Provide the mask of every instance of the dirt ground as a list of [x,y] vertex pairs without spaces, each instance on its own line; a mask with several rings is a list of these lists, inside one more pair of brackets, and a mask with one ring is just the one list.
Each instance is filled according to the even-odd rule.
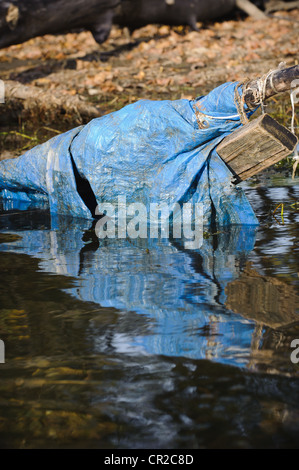
[[[260,76],[284,62],[289,66],[298,64],[298,53],[299,37],[298,33],[299,9],[288,12],[276,12],[273,18],[262,20],[240,17],[230,20],[202,25],[199,32],[191,31],[187,28],[150,25],[138,30],[131,37],[127,30],[114,27],[108,41],[99,46],[94,40],[90,32],[84,32],[55,36],[48,35],[30,40],[24,44],[12,46],[0,51],[0,79],[5,80],[14,80],[23,84],[37,86],[40,90],[58,92],[67,97],[80,96],[97,107],[100,115],[113,111],[139,99],[166,99],[193,98],[204,94],[221,83]],[[16,127],[11,127],[8,121],[3,123],[3,114],[6,108],[2,109],[2,126],[0,152],[11,149],[20,152],[52,136],[56,133],[78,123],[77,117],[71,115],[57,116],[38,116],[38,123],[20,111],[18,126],[18,133],[23,135],[16,135]],[[284,97],[274,99],[275,113],[285,122],[290,122],[291,110],[290,101]],[[43,130],[37,134],[37,126],[42,126]]]

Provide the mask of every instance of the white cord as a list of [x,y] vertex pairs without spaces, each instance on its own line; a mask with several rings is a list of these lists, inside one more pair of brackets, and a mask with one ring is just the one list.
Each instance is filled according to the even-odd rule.
[[[292,114],[291,127],[291,131],[294,135],[295,133],[295,96],[296,94],[296,97],[299,92],[299,87],[298,87],[293,90],[290,93],[291,102],[292,106]],[[296,146],[293,157],[294,163],[293,168],[292,179],[296,178],[295,177],[296,170],[299,162],[298,147],[299,146]]]
[[[295,100],[294,95],[295,95],[299,94],[299,87],[297,87],[297,88],[290,92],[290,95],[292,107],[292,114],[291,127],[291,131],[294,135],[295,133]],[[297,157],[297,159],[299,158],[298,155],[298,148],[296,147],[295,151],[294,158]]]
[[262,114],[265,114],[265,107],[264,103],[266,95],[266,88],[267,80],[270,79],[270,85],[273,90],[277,93],[278,93],[278,91],[275,87],[273,81],[273,77],[276,72],[286,67],[286,62],[282,62],[278,65],[277,69],[271,70],[265,75],[258,80],[257,81],[259,97],[260,104],[261,106]]
[[273,76],[276,71],[281,67],[279,65],[279,68],[274,70],[270,70],[267,74],[260,78],[257,82],[259,95],[259,99],[261,107],[262,114],[265,114],[265,107],[264,103],[266,96],[266,86],[268,78],[270,77],[271,88],[272,87],[275,92],[276,90],[273,84]]

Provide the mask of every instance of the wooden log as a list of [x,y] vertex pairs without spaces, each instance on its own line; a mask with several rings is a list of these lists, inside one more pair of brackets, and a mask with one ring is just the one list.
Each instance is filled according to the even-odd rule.
[[114,9],[120,2],[120,0],[13,0],[0,0],[0,48],[8,47],[13,44],[18,44],[34,37],[46,34],[60,34],[68,32],[74,29],[86,29],[91,31],[96,41],[100,43],[104,42],[108,37],[111,29],[114,13]]
[[[292,84],[296,84],[296,82],[299,78],[299,65],[295,65],[295,66],[287,68],[279,69],[275,71],[266,78],[265,90],[265,94],[264,99],[266,100],[275,95],[279,93],[286,92],[292,88]],[[249,82],[244,92],[244,100],[250,109],[254,109],[260,104],[260,100],[259,85],[261,83],[259,79],[257,79]]]
[[14,81],[5,81],[5,88],[6,110],[5,117],[6,121],[10,109],[20,115],[21,110],[25,115],[40,116],[52,116],[57,119],[60,113],[62,116],[69,115],[72,120],[80,123],[100,116],[101,112],[99,108],[89,103],[79,96],[72,96],[63,94],[57,91],[48,90],[46,91],[35,86],[27,86]]
[[197,26],[197,22],[217,19],[233,12],[236,5],[235,0],[211,0],[208,2],[205,0],[149,0],[122,0],[116,11],[114,22],[122,27],[128,27],[131,31],[149,24],[187,25],[188,25],[194,30],[198,30]]
[[258,20],[263,19],[267,19],[267,15],[251,2],[248,0],[236,0],[236,6],[243,11],[253,18]]
[[217,148],[217,152],[233,172],[236,178],[235,182],[239,182],[248,178],[256,174],[278,162],[291,154],[294,150],[298,142],[298,138],[285,127],[280,124],[270,116],[265,114],[250,122],[227,137],[221,142]]
[[277,0],[271,0],[267,2],[266,7],[266,14],[268,14],[277,11],[282,10],[286,11],[294,9],[299,8],[299,2],[298,0],[294,1],[288,1],[288,2]]
[[71,0],[0,0],[0,49],[14,44],[18,44],[34,37],[46,34],[60,34],[83,28],[91,31],[96,41],[101,44],[108,38],[113,21],[121,26],[127,26],[131,30],[153,23],[157,23],[173,25],[190,25],[194,30],[198,30],[196,21],[206,21],[222,17],[233,12],[236,6],[255,18],[266,18],[265,14],[248,0],[203,0]]

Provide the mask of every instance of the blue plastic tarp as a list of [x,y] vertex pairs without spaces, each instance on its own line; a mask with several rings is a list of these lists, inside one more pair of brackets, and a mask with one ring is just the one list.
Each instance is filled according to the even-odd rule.
[[[203,207],[203,224],[210,224],[212,220],[220,225],[237,224],[257,225],[257,219],[242,189],[232,183],[232,173],[216,152],[216,148],[222,139],[242,125],[235,101],[235,88],[242,94],[242,86],[237,83],[226,83],[205,96],[195,100],[157,101],[141,100],[120,110],[93,120],[89,124],[76,128],[32,149],[19,158],[0,162],[0,195],[6,199],[13,198],[21,201],[48,202],[52,214],[66,214],[81,218],[92,218],[92,213],[79,195],[74,170],[74,166],[82,178],[88,180],[97,202],[117,204],[119,197],[125,197],[127,204],[141,202],[148,208],[152,203],[167,204],[171,214],[177,203],[201,203]],[[199,114],[205,117],[203,121],[198,118]]]

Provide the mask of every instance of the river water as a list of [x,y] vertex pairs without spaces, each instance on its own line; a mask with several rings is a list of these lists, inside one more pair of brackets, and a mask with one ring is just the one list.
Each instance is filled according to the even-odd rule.
[[299,337],[298,292],[299,185],[288,177],[271,177],[265,182],[257,179],[245,188],[260,222],[260,227],[230,227],[214,233],[205,232],[202,248],[188,251],[182,241],[170,239],[98,239],[91,221],[51,217],[47,211],[30,207],[16,207],[4,201],[0,202],[0,337],[5,343],[5,364],[0,364],[0,448],[48,448],[149,449],[252,448],[299,448],[299,377],[296,351],[290,344]]

